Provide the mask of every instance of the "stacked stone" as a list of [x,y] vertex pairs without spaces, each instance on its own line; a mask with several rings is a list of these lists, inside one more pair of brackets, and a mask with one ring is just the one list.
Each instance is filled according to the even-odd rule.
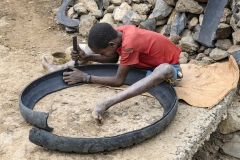
[[233,0],[225,7],[213,41],[212,46],[207,46],[198,42],[198,38],[204,16],[204,11],[207,5],[207,0],[204,4],[202,0],[103,0],[103,5],[101,10],[95,0],[76,0],[74,5],[68,10],[67,14],[69,18],[75,18],[80,19],[80,23],[78,29],[79,34],[84,37],[87,37],[90,29],[95,23],[104,22],[111,24],[114,28],[118,26],[127,24],[134,25],[138,27],[154,31],[169,37],[172,41],[182,49],[180,60],[180,64],[189,63],[193,63],[198,65],[209,64],[219,61],[228,57],[228,55],[240,50],[240,20],[240,0]]

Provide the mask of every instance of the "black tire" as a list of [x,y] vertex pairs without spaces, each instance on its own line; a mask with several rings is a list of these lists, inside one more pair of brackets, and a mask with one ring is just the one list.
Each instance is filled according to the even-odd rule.
[[[58,22],[66,26],[67,27],[77,29],[80,23],[81,22],[77,19],[72,19],[68,17],[67,17],[66,13],[68,8],[71,3],[74,3],[74,0],[62,0],[62,3],[57,13],[56,18]],[[97,3],[99,11],[100,10],[104,9],[103,8],[103,1],[101,0],[95,0],[96,4]]]
[[79,25],[80,21],[77,19],[72,19],[67,17],[66,14],[67,9],[69,5],[69,4],[73,2],[73,0],[63,0],[62,3],[62,4],[59,9],[56,16],[57,21],[62,24],[68,27],[73,28],[77,28]]
[[[35,144],[49,149],[56,150],[64,152],[87,153],[92,153],[106,151],[111,151],[116,149],[123,148],[142,142],[154,136],[164,130],[171,122],[174,118],[176,114],[178,106],[178,99],[175,91],[173,87],[169,84],[165,82],[161,83],[153,89],[148,92],[153,95],[154,95],[163,106],[164,110],[162,118],[150,125],[138,130],[136,130],[119,135],[111,137],[95,138],[73,138],[58,136],[46,131],[52,131],[53,128],[49,127],[47,123],[48,114],[46,113],[33,111],[34,106],[36,102],[48,94],[59,90],[74,86],[84,84],[80,83],[73,85],[67,85],[62,79],[62,75],[64,71],[68,71],[68,69],[55,72],[46,75],[36,80],[31,83],[23,90],[21,94],[19,103],[20,111],[25,120],[37,127],[41,130],[35,128],[31,129],[29,133],[29,138],[31,142]],[[87,73],[92,75],[103,76],[113,76],[117,73],[118,65],[114,64],[102,64],[100,65],[96,64],[94,65],[88,65],[76,67],[79,69]],[[126,79],[125,84],[130,85],[145,77],[147,71],[143,70],[140,70],[132,67]]]

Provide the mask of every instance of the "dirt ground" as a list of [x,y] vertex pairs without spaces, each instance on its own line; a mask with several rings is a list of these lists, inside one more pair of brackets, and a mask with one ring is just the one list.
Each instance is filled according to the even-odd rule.
[[[28,140],[29,130],[33,127],[23,119],[20,113],[18,103],[20,94],[24,87],[34,80],[45,74],[41,65],[41,58],[46,57],[51,63],[52,59],[51,54],[55,52],[62,52],[68,47],[72,45],[72,37],[78,33],[70,34],[66,33],[64,27],[56,22],[52,9],[58,8],[61,4],[61,0],[56,1],[44,0],[23,0],[19,1],[11,0],[2,0],[0,4],[0,81],[1,85],[0,90],[1,95],[0,100],[0,160],[19,159],[78,159],[79,154],[68,154],[55,151],[51,151],[35,145]],[[116,94],[119,90],[97,85],[85,85],[66,89],[49,95],[40,100],[36,105],[34,110],[47,112],[51,114],[48,120],[48,125],[54,128],[53,133],[61,136],[78,137],[96,137],[111,136],[138,129],[150,124],[161,117],[163,109],[156,99],[148,96],[138,96],[127,101],[119,104],[105,114],[105,125],[99,126],[91,117],[90,107],[100,100],[112,95]],[[80,156],[84,159],[96,159],[94,155]],[[78,36],[78,42],[86,41]],[[133,160],[134,155],[128,157]],[[113,159],[104,157],[103,159]],[[149,114],[140,114],[146,112]]]

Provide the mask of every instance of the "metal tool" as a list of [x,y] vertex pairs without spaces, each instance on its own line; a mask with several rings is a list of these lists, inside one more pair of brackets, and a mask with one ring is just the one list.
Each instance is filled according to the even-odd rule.
[[[73,39],[73,50],[77,52],[78,47],[76,46],[78,45],[77,40],[77,36],[74,36]],[[78,66],[79,64],[78,63],[78,59],[77,59],[74,64],[74,66]]]

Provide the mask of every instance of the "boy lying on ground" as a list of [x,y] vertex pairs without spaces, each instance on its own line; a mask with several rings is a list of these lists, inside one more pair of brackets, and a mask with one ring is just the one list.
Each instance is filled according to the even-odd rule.
[[[71,51],[71,56],[72,60],[63,65],[55,65],[47,62],[45,57],[42,62],[44,69],[50,72],[55,71],[69,67],[72,71],[63,73],[63,80],[68,84],[72,84],[80,82],[94,83],[111,86],[119,86],[123,85],[131,66],[148,70],[146,77],[130,86],[125,90],[111,97],[96,104],[92,109],[92,115],[99,123],[103,123],[103,115],[105,111],[114,105],[125,100],[148,91],[156,86],[160,83],[166,80],[175,85],[177,84],[178,75],[181,74],[179,64],[179,56],[182,50],[178,47],[166,37],[158,33],[151,31],[138,28],[132,25],[121,26],[115,29],[109,23],[98,23],[91,28],[88,38],[88,49],[83,50],[79,47],[77,51]],[[73,67],[75,62],[77,59],[81,65],[89,61],[93,61],[103,63],[117,63],[120,55],[120,63],[116,75],[112,77],[102,76],[104,77],[99,76],[89,75]]]

